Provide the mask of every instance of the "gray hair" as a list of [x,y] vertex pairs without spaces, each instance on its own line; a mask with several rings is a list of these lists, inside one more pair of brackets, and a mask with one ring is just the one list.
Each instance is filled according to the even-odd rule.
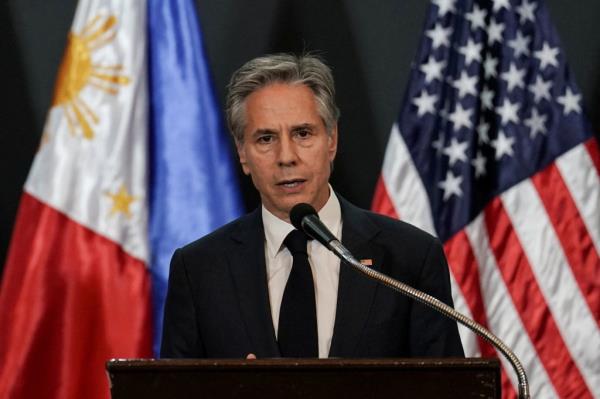
[[331,134],[337,123],[339,116],[339,110],[335,103],[335,92],[333,76],[329,67],[317,56],[308,54],[299,56],[291,54],[274,54],[260,57],[250,60],[234,73],[229,83],[226,104],[227,123],[231,133],[236,142],[243,142],[243,134],[246,122],[245,107],[246,98],[255,91],[274,83],[301,84],[306,85],[314,93],[318,112],[324,123],[328,134]]

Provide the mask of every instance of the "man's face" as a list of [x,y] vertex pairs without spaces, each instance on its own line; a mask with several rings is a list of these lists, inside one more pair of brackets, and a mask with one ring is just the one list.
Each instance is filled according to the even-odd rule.
[[246,116],[246,123],[243,142],[236,145],[244,173],[251,176],[253,183],[259,192],[264,206],[272,213],[281,219],[289,221],[289,212],[295,204],[302,202],[311,204],[317,211],[324,206],[329,196],[328,180],[331,172],[330,165],[335,157],[337,146],[337,126],[329,136],[318,112],[313,92],[307,86],[276,83],[259,89],[247,97],[245,106]]

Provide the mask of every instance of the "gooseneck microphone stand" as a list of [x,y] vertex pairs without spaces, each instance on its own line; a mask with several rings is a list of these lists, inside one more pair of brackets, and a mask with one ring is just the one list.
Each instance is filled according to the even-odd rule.
[[443,302],[425,293],[362,264],[337,240],[333,240],[328,243],[328,247],[343,261],[359,272],[425,305],[434,309],[449,318],[465,326],[489,342],[500,351],[511,364],[518,377],[518,395],[519,399],[530,399],[529,388],[526,373],[521,363],[517,357],[505,343],[492,333],[478,323],[452,308]]

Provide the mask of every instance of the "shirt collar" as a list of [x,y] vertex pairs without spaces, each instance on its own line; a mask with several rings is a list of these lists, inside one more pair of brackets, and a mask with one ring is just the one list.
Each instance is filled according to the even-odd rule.
[[[274,215],[262,205],[262,218],[264,227],[267,251],[270,258],[274,258],[282,247],[282,244],[285,238],[294,228],[294,226]],[[318,213],[320,219],[331,232],[339,239],[339,235],[341,222],[341,209],[339,201],[330,184],[329,186],[329,199],[323,207]]]

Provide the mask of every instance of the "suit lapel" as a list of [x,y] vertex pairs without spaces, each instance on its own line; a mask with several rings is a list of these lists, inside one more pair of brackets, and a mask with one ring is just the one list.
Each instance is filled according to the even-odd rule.
[[280,354],[275,337],[269,301],[264,250],[264,231],[260,209],[258,208],[240,223],[240,227],[230,236],[237,244],[231,255],[231,260],[229,264],[238,295],[242,317],[252,344],[254,353],[259,357],[278,357]]
[[[355,356],[355,350],[368,317],[377,286],[377,283],[356,271],[346,264],[341,263],[340,270],[336,316],[332,341],[329,357],[344,357]],[[357,208],[338,196],[342,209],[343,224],[342,235],[342,242],[354,255],[359,260],[368,259],[372,260],[373,268],[380,271],[381,263],[383,259],[383,251],[368,242],[380,231],[366,215],[363,210]]]

